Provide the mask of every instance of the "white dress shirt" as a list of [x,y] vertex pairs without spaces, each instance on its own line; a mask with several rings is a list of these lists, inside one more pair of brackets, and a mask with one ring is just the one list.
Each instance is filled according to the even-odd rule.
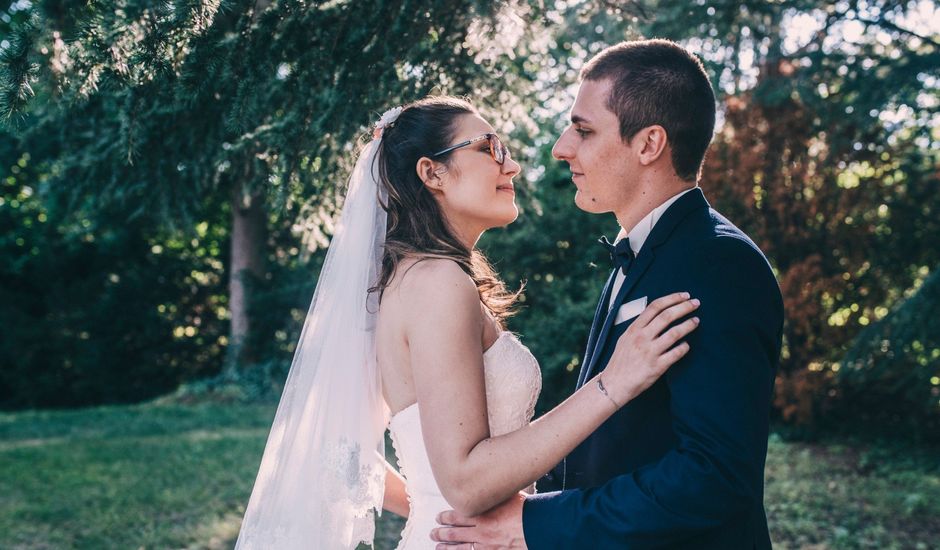
[[[625,237],[628,237],[630,246],[635,255],[638,255],[643,245],[657,222],[665,211],[677,200],[682,196],[696,188],[694,187],[682,191],[668,199],[649,213],[636,224],[632,229],[628,231],[621,227],[620,231],[616,239],[615,244]],[[618,269],[616,273],[612,291],[608,305],[608,310],[613,307],[613,303],[625,279],[625,277],[622,270]]]

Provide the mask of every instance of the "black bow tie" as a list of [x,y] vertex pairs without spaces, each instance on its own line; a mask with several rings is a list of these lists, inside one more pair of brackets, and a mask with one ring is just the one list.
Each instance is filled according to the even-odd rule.
[[602,236],[598,241],[608,252],[614,269],[620,268],[625,276],[635,258],[635,254],[631,248],[629,240],[627,237],[622,238],[615,244],[610,243],[606,236]]

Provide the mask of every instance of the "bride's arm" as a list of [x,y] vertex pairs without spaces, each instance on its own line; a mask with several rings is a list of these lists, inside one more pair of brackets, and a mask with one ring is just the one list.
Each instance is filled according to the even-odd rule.
[[410,507],[405,489],[405,480],[390,464],[386,462],[385,488],[383,500],[383,509],[396,514],[402,517],[407,518],[410,512]]
[[481,343],[483,323],[476,286],[455,263],[444,260],[432,260],[416,265],[401,286],[401,299],[409,308],[406,331],[422,430],[432,470],[446,500],[462,515],[478,515],[530,485],[561,460],[624,404],[650,386],[668,367],[688,351],[687,344],[672,345],[695,328],[697,320],[689,320],[657,337],[671,322],[690,313],[698,305],[683,294],[657,299],[629,328],[602,377],[608,396],[601,392],[593,379],[547,414],[519,430],[496,437],[489,435]]

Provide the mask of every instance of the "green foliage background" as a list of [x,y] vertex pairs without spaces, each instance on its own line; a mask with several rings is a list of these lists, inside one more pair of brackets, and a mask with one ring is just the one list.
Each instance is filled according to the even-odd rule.
[[[467,94],[508,137],[525,168],[518,196],[523,215],[512,226],[485,234],[481,245],[510,285],[526,280],[524,306],[510,324],[539,357],[546,381],[539,409],[549,408],[571,390],[606,267],[596,237],[617,233],[614,217],[588,215],[574,208],[568,169],[549,155],[571,102],[579,66],[605,45],[645,35],[679,40],[703,58],[719,94],[722,121],[700,183],[713,204],[747,231],[768,254],[781,282],[788,314],[782,372],[777,382],[776,418],[799,427],[899,431],[930,440],[940,435],[940,341],[933,318],[940,251],[938,167],[939,30],[922,19],[936,10],[931,2],[636,2],[421,2],[185,1],[157,3],[129,0],[85,3],[0,1],[0,262],[0,408],[18,409],[140,401],[175,391],[177,398],[274,399],[286,373],[341,198],[345,175],[368,126],[384,109],[432,93]],[[239,211],[259,211],[261,231],[247,249],[234,238]],[[233,335],[233,314],[252,320],[247,336]],[[233,280],[246,284],[248,300],[243,306],[232,299]],[[235,256],[248,253],[254,268],[235,272]],[[799,24],[813,32],[794,37]]]

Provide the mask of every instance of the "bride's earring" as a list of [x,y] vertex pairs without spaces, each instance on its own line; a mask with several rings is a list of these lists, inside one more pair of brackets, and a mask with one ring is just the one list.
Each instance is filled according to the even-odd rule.
[[443,187],[443,182],[440,177],[440,175],[447,172],[447,166],[442,166],[432,172],[432,177],[437,180],[437,185],[438,189]]

